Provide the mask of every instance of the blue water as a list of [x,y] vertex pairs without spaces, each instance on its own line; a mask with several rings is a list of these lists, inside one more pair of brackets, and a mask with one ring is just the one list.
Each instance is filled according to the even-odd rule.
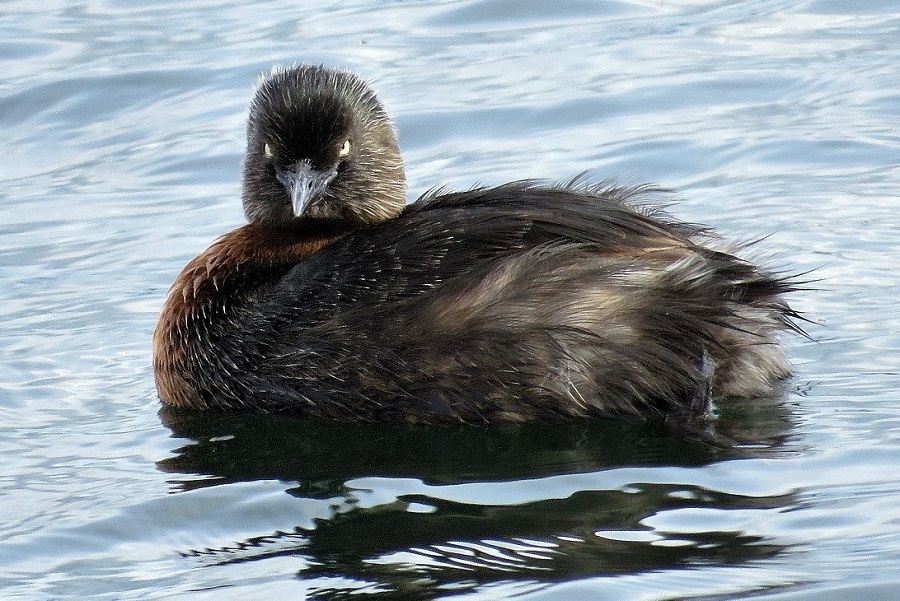
[[[299,2],[157,4],[122,0],[86,2],[4,2],[0,13],[0,454],[0,597],[23,599],[283,598],[486,599],[663,599],[677,597],[813,599],[900,598],[900,8],[891,1],[623,1]],[[437,185],[466,187],[528,177],[562,179],[581,173],[628,183],[653,182],[676,191],[671,212],[743,240],[764,237],[756,256],[817,281],[791,297],[811,337],[785,341],[797,371],[784,400],[721,406],[720,427],[745,442],[735,449],[713,449],[649,423],[596,422],[555,425],[418,428],[309,423],[281,418],[160,414],[151,379],[149,339],[168,286],[186,262],[218,235],[240,225],[239,178],[246,110],[257,75],[276,63],[319,62],[353,69],[371,81],[397,121],[413,196]]]

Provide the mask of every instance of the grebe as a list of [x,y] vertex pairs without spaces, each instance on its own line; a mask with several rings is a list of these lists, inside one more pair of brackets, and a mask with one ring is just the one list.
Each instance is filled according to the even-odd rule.
[[776,336],[798,327],[783,295],[793,289],[790,281],[711,245],[715,238],[706,230],[676,220],[646,205],[651,189],[521,182],[460,192],[434,192],[406,205],[404,170],[394,126],[372,90],[354,74],[315,66],[276,69],[260,83],[251,107],[243,179],[243,204],[249,223],[223,236],[187,265],[170,290],[153,339],[155,383],[162,402],[185,408],[282,412],[329,418],[395,422],[492,421],[656,412],[690,419],[706,412],[711,397],[764,395],[791,371]]

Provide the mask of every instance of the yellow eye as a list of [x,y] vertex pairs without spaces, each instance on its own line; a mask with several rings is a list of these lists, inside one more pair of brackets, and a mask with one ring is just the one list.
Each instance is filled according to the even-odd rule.
[[263,151],[264,155],[267,159],[271,159],[273,157],[273,153],[271,148],[269,144],[265,143]]
[[339,153],[339,157],[345,157],[349,155],[351,150],[351,145],[350,140],[346,140],[341,147]]

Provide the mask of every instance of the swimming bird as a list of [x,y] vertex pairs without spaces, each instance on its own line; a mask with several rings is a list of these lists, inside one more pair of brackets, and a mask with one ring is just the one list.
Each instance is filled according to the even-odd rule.
[[784,295],[794,289],[790,280],[736,256],[743,248],[726,246],[708,230],[677,220],[654,206],[653,189],[575,182],[554,185],[525,181],[455,192],[434,190],[408,205],[403,164],[394,125],[372,89],[355,74],[319,66],[276,68],[259,83],[249,114],[242,196],[248,223],[222,236],[184,268],[170,290],[153,337],[155,383],[163,404],[207,410],[247,410],[351,420],[429,423],[571,418],[580,416],[661,414],[689,420],[705,414],[713,397],[765,395],[791,371],[777,338],[782,332],[799,329]]

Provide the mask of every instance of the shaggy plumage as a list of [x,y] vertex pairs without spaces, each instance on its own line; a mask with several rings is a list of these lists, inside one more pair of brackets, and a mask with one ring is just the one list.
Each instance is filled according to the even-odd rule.
[[173,285],[154,337],[154,364],[158,391],[163,402],[184,407],[286,412],[331,418],[414,422],[518,420],[603,414],[664,413],[682,420],[704,415],[711,397],[767,394],[790,370],[775,336],[795,328],[794,314],[781,296],[792,289],[788,281],[713,246],[710,233],[647,208],[652,189],[578,184],[547,186],[527,181],[457,193],[434,192],[405,207],[403,168],[392,124],[371,90],[357,76],[314,66],[274,71],[260,86],[251,109],[244,175],[244,205],[250,223],[222,237],[188,265]]

